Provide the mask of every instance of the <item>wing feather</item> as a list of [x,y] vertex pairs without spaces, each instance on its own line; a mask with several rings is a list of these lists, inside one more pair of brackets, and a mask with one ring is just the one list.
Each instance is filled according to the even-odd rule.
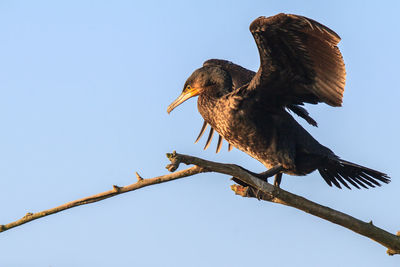
[[211,144],[212,136],[213,138],[214,128],[211,127],[209,133],[206,143],[204,147],[204,150],[206,150],[209,146]]
[[257,73],[248,85],[248,90],[258,90],[264,94],[277,95],[282,105],[324,102],[332,106],[341,106],[345,84],[345,67],[342,56],[337,46],[341,38],[336,33],[325,26],[311,19],[300,16],[281,13],[271,17],[259,17],[251,23],[250,28],[259,50],[261,64]]
[[198,135],[198,136],[195,141],[196,144],[200,139],[204,133],[208,124],[206,121],[204,121],[199,134]]

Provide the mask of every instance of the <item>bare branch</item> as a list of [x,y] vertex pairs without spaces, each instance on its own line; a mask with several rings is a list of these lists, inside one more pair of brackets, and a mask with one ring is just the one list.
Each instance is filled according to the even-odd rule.
[[6,231],[10,229],[40,218],[56,213],[75,207],[96,202],[118,195],[139,189],[145,187],[152,185],[158,184],[171,181],[204,172],[203,167],[195,166],[190,168],[170,174],[148,179],[143,179],[140,175],[136,173],[136,176],[138,180],[137,182],[126,186],[121,187],[114,185],[112,190],[107,191],[94,195],[73,201],[64,204],[57,207],[45,210],[40,212],[34,213],[28,212],[25,216],[18,220],[4,225],[0,225],[0,232]]
[[173,173],[179,167],[180,163],[197,165],[196,166],[170,174],[149,179],[144,179],[136,172],[137,183],[121,187],[114,185],[112,190],[70,202],[57,207],[36,213],[28,213],[20,219],[5,225],[0,225],[0,232],[2,232],[40,218],[68,209],[78,206],[96,202],[108,198],[151,185],[162,183],[204,172],[216,172],[233,176],[249,186],[233,185],[231,188],[235,193],[244,197],[251,197],[285,205],[296,208],[334,223],[340,225],[375,241],[388,248],[387,252],[389,255],[400,254],[400,232],[395,235],[373,225],[372,221],[368,223],[364,222],[346,214],[318,204],[274,186],[253,176],[243,168],[237,165],[231,164],[225,164],[209,161],[191,156],[174,153],[166,154],[171,162],[166,168]]

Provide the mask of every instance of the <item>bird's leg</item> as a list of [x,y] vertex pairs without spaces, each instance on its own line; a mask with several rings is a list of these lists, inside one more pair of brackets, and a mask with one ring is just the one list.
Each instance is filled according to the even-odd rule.
[[274,186],[276,187],[280,187],[280,185],[282,178],[282,173],[277,173],[276,175],[275,173],[274,182]]
[[[265,181],[268,182],[268,178],[273,176],[276,175],[281,174],[279,173],[283,170],[283,166],[280,164],[278,164],[264,172],[260,173],[255,173],[244,168],[240,166],[236,165],[237,166],[247,172],[253,176]],[[233,177],[231,177],[236,179],[234,181],[238,180],[237,178]],[[280,183],[280,180],[279,181]]]
[[264,172],[254,175],[255,176],[263,180],[268,181],[268,178],[274,176],[275,174],[275,178],[274,185],[278,176],[280,175],[279,179],[279,183],[280,183],[282,175],[281,172],[283,170],[283,166],[280,164],[278,164]]

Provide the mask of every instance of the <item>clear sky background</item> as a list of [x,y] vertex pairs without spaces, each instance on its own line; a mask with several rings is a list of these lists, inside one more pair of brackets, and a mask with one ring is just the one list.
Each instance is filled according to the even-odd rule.
[[[283,176],[282,188],[375,224],[393,233],[400,230],[399,97],[399,17],[400,3],[395,1],[141,1],[2,1],[0,7],[0,223],[5,224],[20,218],[27,212],[36,212],[73,200],[111,189],[113,184],[126,185],[135,182],[135,170],[145,178],[167,174],[165,153],[173,150],[221,162],[237,163],[256,172],[266,170],[260,163],[236,149],[228,153],[225,142],[221,153],[215,154],[216,139],[209,150],[203,151],[204,139],[198,144],[193,144],[202,123],[194,100],[189,101],[167,116],[166,107],[178,96],[187,77],[208,58],[228,59],[255,71],[259,65],[258,51],[247,26],[258,16],[270,16],[280,12],[299,14],[315,19],[337,32],[342,38],[340,46],[347,68],[347,81],[343,108],[333,108],[326,105],[308,106],[312,116],[320,123],[318,128],[305,127],[321,142],[343,158],[387,173],[394,179],[389,185],[369,190],[341,190],[327,186],[318,173],[302,177]],[[232,183],[227,176],[216,174],[204,174],[150,187],[90,205],[76,208],[44,218],[0,234],[0,267],[142,266],[400,266],[400,256],[388,257],[384,247],[351,231],[291,208],[237,196],[228,187]]]

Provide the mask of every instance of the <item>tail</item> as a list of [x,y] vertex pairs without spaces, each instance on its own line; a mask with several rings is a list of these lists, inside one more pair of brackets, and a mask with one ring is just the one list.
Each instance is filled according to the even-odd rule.
[[381,182],[387,184],[391,181],[389,176],[386,174],[363,166],[346,161],[341,159],[329,159],[325,165],[318,169],[319,172],[329,186],[335,185],[336,187],[341,188],[341,184],[350,189],[349,183],[360,190],[360,186],[368,189],[370,187],[381,186]]

